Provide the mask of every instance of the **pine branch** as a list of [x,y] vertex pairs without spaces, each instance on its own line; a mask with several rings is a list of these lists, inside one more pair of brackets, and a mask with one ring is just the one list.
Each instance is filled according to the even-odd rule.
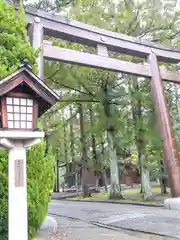
[[[66,126],[67,126],[67,124],[77,116],[78,112],[77,110],[70,118],[66,119],[66,122],[62,125],[61,126],[62,128]],[[52,125],[48,126],[48,128],[49,128],[53,129],[51,128],[56,128],[56,129],[51,130],[53,131],[50,130],[51,134],[58,129],[57,128],[57,127],[59,124],[59,123]],[[48,131],[47,132],[48,134]]]
[[143,32],[139,33],[139,38],[143,38],[146,34],[152,33],[156,31],[167,30],[169,30],[170,26],[166,27],[160,26],[161,27],[149,28],[147,29]]
[[[137,22],[140,11],[140,9],[138,9],[137,13],[130,23],[129,22],[128,33],[129,35],[133,35],[133,31],[134,33],[135,31],[139,25],[139,24],[138,20]],[[136,24],[134,28],[132,29],[133,26],[136,21]]]
[[[83,83],[79,81],[88,92],[89,93],[87,93],[76,88],[72,87],[71,86],[60,83],[60,87],[68,88],[68,89],[78,92],[82,94],[84,94],[89,96],[90,95],[94,97],[91,93],[92,92],[88,91],[88,89],[82,84]],[[46,80],[50,79],[48,80],[54,80],[52,79],[60,70],[61,69],[57,69],[53,74],[45,79]]]
[[60,86],[66,88],[67,88],[74,91],[78,92],[82,94],[90,96],[89,95],[89,94],[78,89],[73,87],[71,87],[67,85],[61,83]]
[[[175,37],[180,34],[180,31],[179,31],[174,34],[167,36],[166,39],[171,40]],[[160,38],[158,39],[150,40],[153,42],[159,42],[163,40]]]
[[75,100],[71,99],[67,99],[65,100],[61,99],[61,102],[65,102],[74,103],[72,102],[77,103],[86,102],[84,103],[88,102],[87,103],[89,102],[100,103],[100,100],[96,100],[86,99],[73,99]]
[[45,78],[44,80],[52,80],[53,76],[54,78],[56,74],[59,73],[60,69],[57,69],[52,75]]
[[[78,80],[78,81],[88,93],[91,97],[95,97],[95,95],[81,82],[83,81]],[[86,92],[86,94],[87,94],[87,93]]]

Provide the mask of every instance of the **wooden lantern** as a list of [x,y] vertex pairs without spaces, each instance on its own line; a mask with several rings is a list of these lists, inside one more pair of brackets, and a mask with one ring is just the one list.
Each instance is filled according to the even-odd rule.
[[24,63],[19,70],[5,78],[0,81],[0,90],[1,110],[0,115],[1,113],[1,129],[16,130],[28,131],[32,131],[36,129],[37,118],[41,116],[45,112],[53,105],[59,100],[59,96],[51,89],[40,79],[36,75],[32,73],[31,68],[27,63]]

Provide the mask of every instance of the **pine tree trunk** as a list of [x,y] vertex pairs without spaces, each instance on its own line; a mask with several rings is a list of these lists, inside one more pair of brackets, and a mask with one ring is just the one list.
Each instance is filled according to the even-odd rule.
[[105,192],[108,192],[107,181],[106,171],[103,171],[102,174],[104,184],[105,190]]
[[54,185],[53,192],[56,192],[57,190],[57,179],[56,181],[57,176],[56,169],[57,169],[55,165],[54,167],[54,171],[55,177]]
[[84,198],[91,197],[90,189],[89,188],[87,179],[88,173],[87,166],[84,162],[82,169],[82,184],[83,196]]
[[[144,142],[143,128],[142,123],[143,125],[142,116],[142,112],[141,99],[137,99],[137,100],[135,103],[132,99],[132,114],[134,122],[135,131],[136,133],[135,137],[138,154],[138,158],[140,174],[141,184],[141,188],[140,193],[142,193],[145,198],[149,196],[152,197],[152,189],[150,192],[151,185],[150,183],[149,172],[145,167],[144,169],[145,159],[144,154],[145,149]],[[138,92],[139,92],[139,87],[138,78],[134,76],[132,86],[130,89],[132,95]],[[138,123],[141,122],[141,124]],[[149,180],[149,184],[148,182]]]
[[[70,150],[71,154],[72,164],[74,164],[75,155],[74,142],[74,133],[73,128],[74,126],[72,121],[70,121]],[[78,180],[78,174],[75,169],[75,185],[77,196],[79,195]],[[71,104],[69,109],[70,111],[70,118],[73,119],[72,107]],[[76,170],[76,165],[75,168]]]
[[75,185],[77,197],[79,194],[78,181],[78,173],[76,173],[75,176]]
[[153,197],[152,190],[150,182],[149,170],[147,168],[143,168],[142,173],[142,184],[143,196],[144,200],[151,200]]
[[106,167],[105,153],[104,142],[103,138],[103,134],[101,134],[101,151],[102,159],[104,167],[102,174],[103,181],[105,189],[105,192],[108,192],[107,182]]
[[119,171],[117,161],[116,147],[115,146],[113,136],[113,132],[110,130],[107,131],[108,143],[109,159],[110,163],[110,167],[111,183],[110,198],[113,199],[117,199],[122,198],[121,191],[119,183]]
[[98,163],[98,160],[96,148],[96,137],[94,133],[93,132],[93,128],[94,124],[93,123],[93,118],[94,118],[92,109],[92,105],[93,104],[89,105],[89,113],[90,119],[91,129],[91,133],[92,149],[93,157],[94,167],[96,179],[96,183],[95,186],[96,192],[99,192],[100,191],[99,186],[99,176],[97,167]]
[[176,83],[175,85],[175,91],[176,101],[175,99],[176,105],[176,109],[177,113],[178,117],[177,115],[178,119],[180,119],[180,105],[179,92],[180,92],[179,85],[178,87]]
[[166,181],[164,177],[161,177],[160,184],[161,182],[161,195],[165,195],[168,194],[166,185]]
[[82,104],[79,104],[79,108],[80,122],[81,143],[82,149],[82,181],[82,186],[84,199],[86,197],[90,197],[91,195],[90,190],[88,184],[88,160],[86,144],[86,139],[84,125],[84,113]]
[[146,165],[146,160],[145,156],[141,153],[140,157],[141,165],[142,183],[141,181],[142,195],[144,199],[145,200],[151,200],[153,197],[151,185],[150,180],[149,171]]
[[169,193],[167,192],[166,179],[164,176],[165,173],[164,168],[164,164],[162,160],[160,162],[161,175],[160,178],[161,194],[162,195]]
[[[135,140],[136,138],[136,143],[138,154],[138,159],[140,174],[141,184],[141,188],[140,193],[143,193],[143,186],[142,188],[143,182],[143,161],[142,163],[143,155],[143,136],[141,126],[139,129],[138,126],[137,121],[141,121],[142,117],[141,105],[141,101],[139,100],[137,103],[132,106],[133,115],[134,123],[136,133]],[[139,91],[138,81],[134,81],[134,87],[136,91]]]
[[[66,167],[66,176],[69,172],[69,168],[68,159],[68,152],[67,139],[66,126],[64,123],[63,128],[63,146],[64,146],[63,150],[64,152],[63,156],[65,161]],[[62,116],[64,116],[64,112],[62,109]]]
[[119,177],[120,179],[119,172],[118,163],[117,159],[117,155],[116,146],[114,140],[115,139],[114,136],[115,130],[111,120],[112,118],[111,113],[110,104],[108,100],[108,89],[111,90],[110,88],[110,84],[108,87],[108,83],[107,83],[104,89],[104,100],[103,104],[104,108],[104,112],[107,120],[107,133],[108,147],[108,151],[110,166],[111,187],[110,194],[110,198],[113,199],[120,199],[122,198],[122,194],[119,182]]
[[[74,160],[75,155],[74,148],[74,134],[73,127],[73,123],[74,122],[70,121],[70,145],[71,153],[72,163]],[[70,105],[70,117],[72,120],[73,117],[72,108]]]
[[96,180],[95,189],[96,192],[100,192],[99,180],[98,176],[96,176]]
[[[64,142],[63,140],[64,146],[64,158],[66,165],[66,176],[68,176],[69,172],[70,167],[69,169],[68,155],[67,142],[66,126],[64,124],[63,128]],[[67,184],[69,188],[69,180],[70,179],[66,178]]]
[[56,179],[57,177],[56,182],[57,186],[56,187],[56,191],[59,192],[60,185],[59,182],[59,162],[57,159],[56,164]]
[[66,128],[65,124],[63,128],[64,134],[64,151],[65,163],[68,164],[68,153],[67,140]]
[[140,180],[141,186],[140,193],[144,193],[145,191],[143,187],[144,183],[142,182],[144,181],[143,174],[144,169],[143,168],[143,160],[144,162],[143,157],[143,150],[141,148],[141,142],[137,140],[137,139],[136,137],[137,142],[136,140],[136,144],[138,152],[138,159],[140,174]]

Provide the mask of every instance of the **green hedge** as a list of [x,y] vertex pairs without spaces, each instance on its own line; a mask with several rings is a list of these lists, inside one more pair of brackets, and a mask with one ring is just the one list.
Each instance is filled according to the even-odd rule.
[[33,237],[47,214],[48,210],[49,196],[50,191],[53,187],[54,181],[54,173],[53,169],[54,163],[54,158],[51,153],[45,154],[46,150],[46,145],[44,141],[42,141],[41,144],[35,147],[28,151],[27,158],[27,172],[28,180],[27,178],[28,186],[28,198],[29,232],[29,236]]
[[6,239],[1,237],[8,235],[7,234],[8,218],[8,167],[7,156],[7,152],[1,150],[0,153],[0,239]]
[[[45,151],[46,148],[44,140],[40,144],[34,147],[27,152],[27,175],[28,175],[27,179],[28,183],[28,213],[29,229],[29,233],[30,239],[34,237],[37,231],[45,217],[47,215],[49,199],[49,193],[52,188],[53,182],[53,172],[54,158],[49,152],[46,156]],[[7,154],[5,151],[0,151],[0,239],[7,239],[8,225],[8,187],[7,168],[8,170]]]

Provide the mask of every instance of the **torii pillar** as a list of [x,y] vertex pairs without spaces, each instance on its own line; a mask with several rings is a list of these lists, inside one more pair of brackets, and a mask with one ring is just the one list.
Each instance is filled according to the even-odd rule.
[[155,109],[159,124],[160,131],[162,142],[163,140],[163,148],[165,163],[167,167],[168,171],[168,178],[170,183],[171,189],[171,193],[173,198],[178,198],[179,204],[179,210],[180,208],[180,163],[176,141],[173,129],[173,126],[170,114],[168,109],[164,91],[163,81],[162,81],[160,73],[159,68],[157,57],[155,53],[153,52],[152,51],[148,58],[149,63],[150,65],[152,76],[150,83],[151,87],[152,96]]

